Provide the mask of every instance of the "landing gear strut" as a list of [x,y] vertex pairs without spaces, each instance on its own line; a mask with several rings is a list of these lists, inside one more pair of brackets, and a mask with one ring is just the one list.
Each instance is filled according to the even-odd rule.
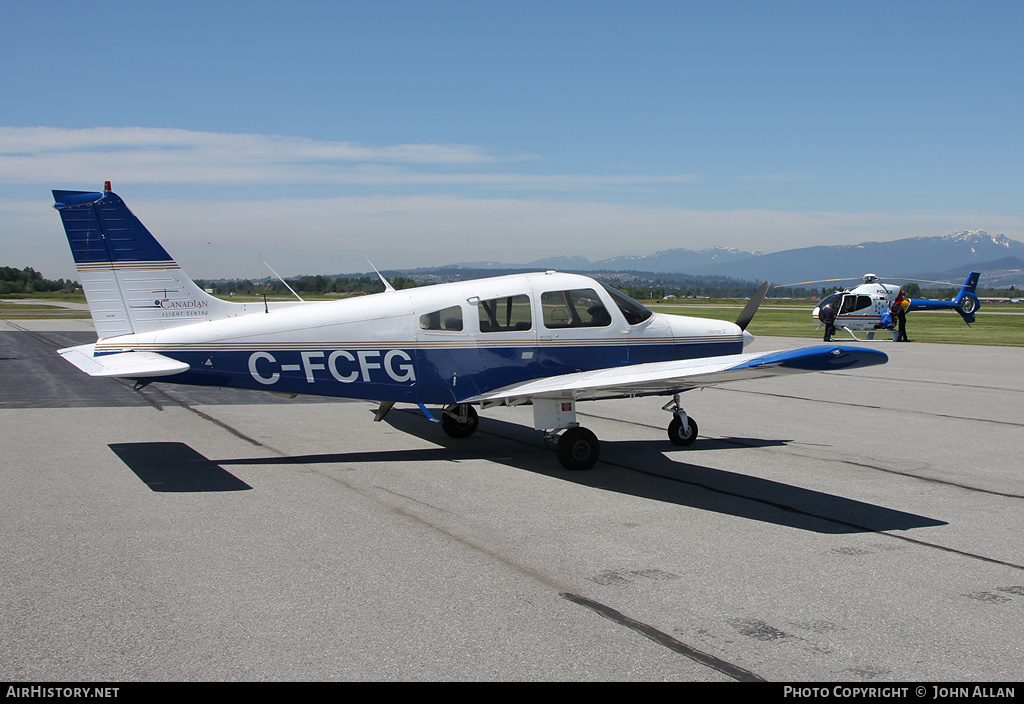
[[668,427],[668,436],[672,443],[678,446],[689,446],[697,439],[698,429],[697,423],[687,415],[685,411],[679,404],[679,394],[675,394],[672,401],[665,405],[662,409],[673,413],[673,418]]
[[[560,463],[568,470],[584,470],[593,467],[600,457],[600,443],[594,432],[579,425],[576,414],[576,399],[569,394],[557,397],[537,397],[530,399],[533,406],[534,428],[544,432],[545,440],[555,443],[555,450]],[[698,434],[697,423],[687,415],[679,403],[678,392],[662,409],[674,414],[667,431],[669,438],[676,446],[688,446],[694,443]],[[457,404],[444,407],[441,420],[444,431],[451,437],[467,437],[476,430],[478,418],[475,408],[467,404]]]
[[549,439],[557,438],[556,453],[561,464],[568,470],[581,470],[588,469],[596,463],[600,454],[600,444],[595,434],[590,430],[580,427],[576,419],[576,401],[571,397],[533,399],[534,423],[535,429],[545,431],[545,437]]

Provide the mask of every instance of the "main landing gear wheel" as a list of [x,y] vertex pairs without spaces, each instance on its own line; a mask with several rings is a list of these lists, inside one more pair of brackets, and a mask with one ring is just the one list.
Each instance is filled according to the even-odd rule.
[[473,434],[477,428],[479,420],[477,412],[471,404],[447,406],[442,413],[442,428],[447,435],[454,438],[465,438]]
[[668,435],[672,443],[679,446],[690,446],[695,440],[698,433],[698,428],[696,422],[691,418],[687,416],[687,424],[685,429],[681,419],[678,415],[674,415],[668,427]]
[[559,461],[566,469],[575,470],[589,469],[597,462],[600,452],[600,446],[597,437],[589,430],[579,427],[568,428],[559,438],[556,450]]

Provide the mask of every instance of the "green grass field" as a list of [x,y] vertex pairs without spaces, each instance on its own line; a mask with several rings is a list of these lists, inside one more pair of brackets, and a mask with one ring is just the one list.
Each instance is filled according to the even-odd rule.
[[52,305],[33,303],[29,304],[9,303],[0,299],[0,319],[16,320],[21,319],[67,319],[90,318],[88,311],[70,309]]
[[[1024,305],[983,305],[975,324],[968,326],[952,311],[925,312],[919,311],[907,314],[908,337],[914,342],[1015,346],[1024,346]],[[823,332],[811,316],[814,304],[810,301],[774,301],[769,299],[759,309],[748,329],[754,335],[821,339]],[[86,319],[90,317],[87,310],[75,310],[45,303],[13,303],[10,298],[30,298],[41,301],[85,303],[84,295],[64,294],[37,294],[0,297],[0,318],[13,320],[38,318],[55,319]],[[713,299],[692,303],[665,303],[658,301],[641,301],[656,311],[697,317],[735,321],[746,302],[741,300]],[[835,338],[840,341],[850,338],[848,333],[839,331]],[[890,339],[888,331],[878,331],[878,339]],[[243,297],[235,297],[230,300],[240,301]],[[331,297],[322,300],[338,300]]]

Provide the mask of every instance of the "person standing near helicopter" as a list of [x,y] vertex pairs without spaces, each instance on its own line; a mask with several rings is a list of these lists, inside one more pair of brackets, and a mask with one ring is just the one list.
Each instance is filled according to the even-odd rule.
[[906,330],[906,310],[909,306],[909,300],[902,298],[902,291],[895,306],[895,314],[898,331],[896,342],[902,341],[909,342]]
[[903,341],[909,341],[906,332],[906,311],[910,303],[909,299],[904,297],[904,293],[901,289],[890,309],[890,313],[897,331],[894,341],[898,342]]
[[830,302],[821,307],[819,314],[819,320],[825,325],[825,332],[823,337],[823,341],[832,341],[832,335],[836,333],[835,320],[836,315],[835,306],[835,302]]

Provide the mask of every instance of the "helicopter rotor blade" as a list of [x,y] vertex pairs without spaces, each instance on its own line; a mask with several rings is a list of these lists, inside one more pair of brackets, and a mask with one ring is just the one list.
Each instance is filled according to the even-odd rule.
[[888,277],[892,280],[910,282],[916,282],[937,284],[957,288],[962,285],[949,282],[910,278],[904,277]]
[[[894,276],[886,277],[876,276],[872,274],[873,281],[880,282],[884,280],[892,281],[915,282],[938,284],[951,287],[956,287],[960,285],[948,282]],[[810,285],[811,284],[832,283],[846,281],[863,280],[864,276],[858,277],[849,277],[807,281],[776,285],[776,288]]]
[[862,277],[847,277],[843,278],[837,278],[821,280],[808,281],[784,284],[774,286],[777,288],[822,283],[828,283],[846,281],[858,280]]
[[747,303],[736,321],[741,330],[745,330],[747,326],[750,322],[771,286],[769,282],[765,281]]

